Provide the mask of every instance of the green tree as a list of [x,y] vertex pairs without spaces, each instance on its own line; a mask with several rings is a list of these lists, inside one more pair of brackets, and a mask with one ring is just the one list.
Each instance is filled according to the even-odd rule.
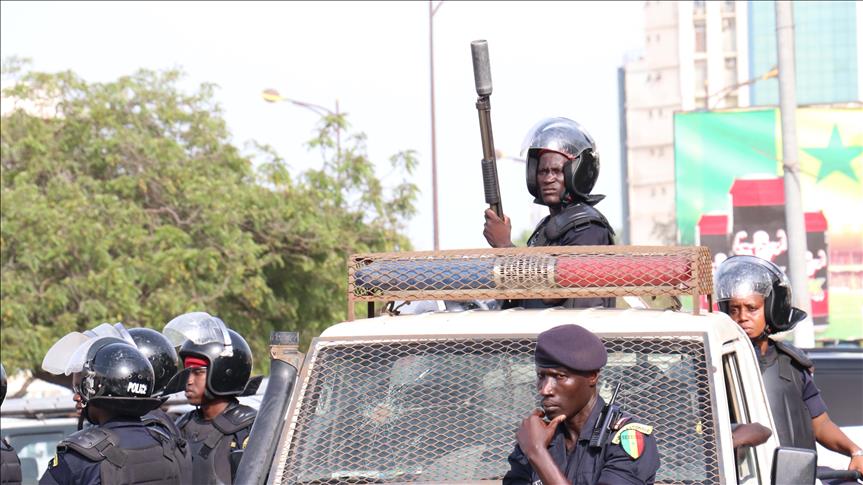
[[[299,330],[305,342],[327,325],[346,317],[346,258],[349,253],[409,249],[403,226],[413,212],[417,187],[406,180],[417,163],[412,150],[399,153],[390,159],[394,173],[380,179],[367,155],[363,133],[352,133],[344,115],[323,117],[308,148],[322,154],[321,168],[296,174],[270,147],[253,144],[246,155],[233,145],[210,83],[188,93],[178,87],[183,75],[175,70],[160,72],[143,70],[107,83],[88,83],[71,72],[45,73],[22,70],[17,62],[5,63],[3,76],[14,82],[3,91],[4,107],[16,107],[2,118],[0,260],[2,271],[0,323],[4,366],[37,369],[48,347],[62,335],[107,321],[160,329],[170,318],[186,311],[204,310],[218,316],[246,337],[256,354],[256,369],[267,368],[266,345],[270,330]],[[335,129],[342,130],[342,148],[337,154],[334,139]]]

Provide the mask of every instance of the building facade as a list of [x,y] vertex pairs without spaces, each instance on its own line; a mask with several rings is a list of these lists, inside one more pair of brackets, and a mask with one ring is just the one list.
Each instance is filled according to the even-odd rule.
[[[762,1],[696,1],[644,1],[645,45],[642,55],[624,62],[622,86],[621,149],[628,204],[624,206],[625,242],[633,244],[671,244],[677,242],[677,227],[675,217],[674,112],[700,110],[715,110],[778,104],[778,82],[776,78],[776,41],[774,3]],[[794,2],[795,16],[798,103],[802,105],[853,102],[862,100],[861,37],[857,32],[863,10],[859,2],[820,2]]]

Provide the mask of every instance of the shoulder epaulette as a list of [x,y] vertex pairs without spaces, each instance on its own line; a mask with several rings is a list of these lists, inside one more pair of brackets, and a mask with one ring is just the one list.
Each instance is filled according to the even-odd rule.
[[778,351],[790,357],[795,363],[804,368],[811,371],[813,364],[812,360],[808,357],[804,351],[794,346],[783,341],[775,340],[774,341]]
[[614,232],[607,220],[598,210],[588,204],[580,203],[576,203],[567,206],[559,213],[549,218],[548,223],[545,229],[547,238],[552,241],[558,239],[568,231],[573,229],[577,232],[585,229],[591,224],[597,224],[604,227],[614,236]]
[[245,405],[239,404],[230,408],[213,419],[213,425],[221,432],[226,435],[234,433],[252,425],[256,417],[257,413],[255,409]]

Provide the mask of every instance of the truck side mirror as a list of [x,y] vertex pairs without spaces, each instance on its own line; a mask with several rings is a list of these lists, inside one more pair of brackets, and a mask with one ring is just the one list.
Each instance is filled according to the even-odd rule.
[[814,484],[816,476],[816,466],[817,456],[815,450],[787,447],[775,448],[771,473],[771,485],[785,485]]

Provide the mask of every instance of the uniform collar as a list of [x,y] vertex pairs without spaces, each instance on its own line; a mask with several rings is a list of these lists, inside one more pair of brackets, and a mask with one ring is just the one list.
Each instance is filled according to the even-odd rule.
[[[597,394],[596,402],[586,422],[580,431],[578,438],[579,441],[589,441],[592,435],[593,431],[601,413],[602,409],[605,405],[605,402],[602,397]],[[561,439],[565,438],[566,434],[566,426],[565,422],[558,425],[556,433],[559,434]]]

